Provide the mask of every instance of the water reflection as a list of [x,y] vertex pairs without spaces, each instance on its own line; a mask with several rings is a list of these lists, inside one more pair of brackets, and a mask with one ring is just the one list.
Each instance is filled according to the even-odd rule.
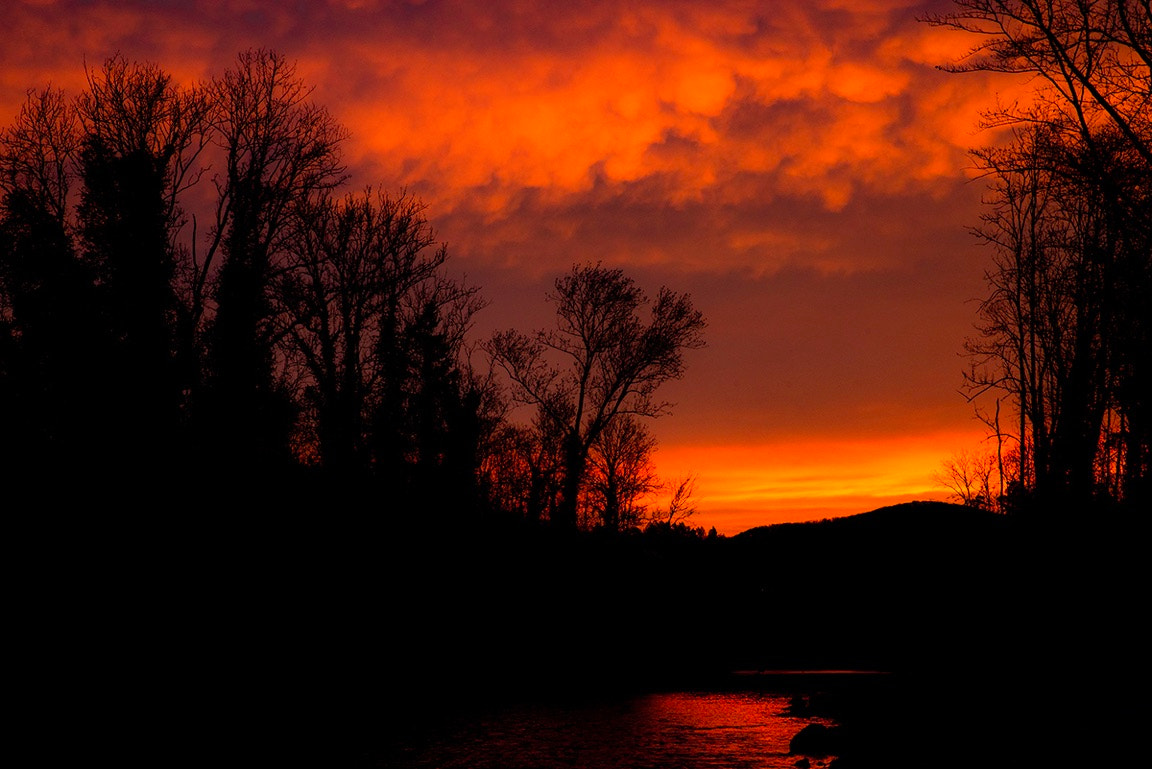
[[808,723],[832,724],[829,720],[789,715],[789,697],[758,692],[677,692],[652,694],[598,702],[504,707],[399,736],[386,752],[381,765],[401,769],[465,767],[472,769],[590,769],[705,768],[709,767],[775,769],[794,768],[797,757],[788,755],[790,739]]

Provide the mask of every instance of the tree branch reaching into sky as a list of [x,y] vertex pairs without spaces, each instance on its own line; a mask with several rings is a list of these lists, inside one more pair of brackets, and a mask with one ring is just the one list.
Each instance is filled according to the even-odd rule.
[[563,432],[565,477],[557,524],[575,527],[578,494],[591,448],[612,421],[622,415],[653,417],[667,414],[672,404],[654,399],[660,384],[684,375],[684,351],[701,347],[706,321],[687,296],[661,287],[645,321],[638,312],[650,300],[624,271],[597,265],[576,266],[555,282],[555,290],[548,297],[556,306],[556,327],[528,335],[512,330],[496,333],[486,346],[495,364],[508,375],[516,401],[536,408],[541,418]]
[[991,181],[987,215],[974,233],[995,250],[987,278],[989,297],[981,304],[977,338],[967,343],[974,362],[966,381],[973,398],[993,389],[1010,396],[1017,414],[1019,458],[1012,485],[1026,489],[1045,508],[1081,507],[1095,497],[1119,498],[1138,508],[1151,496],[1152,414],[1147,393],[1152,391],[1152,322],[1147,299],[1152,285],[1152,16],[1148,0],[956,0],[957,11],[925,20],[978,37],[967,58],[943,68],[957,73],[977,70],[1034,75],[1037,83],[1033,101],[986,116],[988,124],[1012,127],[1007,145],[973,150],[972,154]]
[[[1068,115],[1086,137],[1100,129],[1101,122],[1109,123],[1122,134],[1147,167],[1152,167],[1152,13],[1148,0],[954,0],[958,10],[951,13],[924,17],[929,24],[961,30],[977,37],[978,41],[961,62],[942,67],[956,73],[979,70],[1036,75],[1044,85],[1039,92],[1039,104]],[[1006,111],[1000,118],[1006,120],[1033,119],[1042,116],[1025,111]]]

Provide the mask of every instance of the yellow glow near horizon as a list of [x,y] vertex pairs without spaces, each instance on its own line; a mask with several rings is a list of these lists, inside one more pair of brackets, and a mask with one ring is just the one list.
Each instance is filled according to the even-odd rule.
[[955,449],[979,441],[979,434],[965,432],[865,439],[803,438],[765,443],[730,445],[664,445],[657,451],[656,464],[661,477],[673,479],[695,476],[697,513],[691,520],[692,526],[715,527],[720,534],[732,535],[756,526],[793,521],[813,520],[861,513],[887,505],[916,500],[945,500],[949,493],[934,477]]

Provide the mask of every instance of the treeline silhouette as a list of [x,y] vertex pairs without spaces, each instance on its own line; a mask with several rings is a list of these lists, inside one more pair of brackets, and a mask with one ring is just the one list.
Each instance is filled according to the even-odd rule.
[[[446,258],[417,200],[368,190],[350,193],[339,149],[346,132],[318,105],[283,56],[263,50],[243,53],[225,75],[195,87],[182,88],[156,66],[109,59],[74,100],[51,88],[33,92],[0,139],[0,411],[6,433],[0,461],[17,501],[47,510],[34,533],[19,532],[20,564],[41,594],[29,601],[31,645],[50,658],[28,701],[55,713],[60,689],[83,714],[107,713],[108,691],[136,704],[114,730],[96,720],[95,738],[156,739],[160,750],[215,756],[229,736],[292,751],[310,739],[325,763],[354,765],[400,710],[415,718],[470,698],[716,682],[736,667],[873,667],[910,673],[924,702],[958,716],[987,704],[967,687],[1001,688],[996,730],[1013,729],[1018,709],[1052,701],[1046,653],[1070,665],[1079,702],[1117,693],[1078,666],[1085,661],[1117,682],[1134,654],[1139,537],[1105,525],[1049,531],[1016,518],[922,506],[851,521],[706,538],[688,525],[690,482],[681,483],[665,509],[643,506],[656,485],[647,456],[654,445],[641,420],[667,413],[657,388],[684,371],[683,353],[702,344],[703,319],[686,296],[663,288],[651,302],[623,272],[596,264],[577,266],[555,283],[556,327],[536,333],[502,332],[473,349],[470,320],[485,305],[478,289],[447,277]],[[1107,356],[1105,395],[1127,423],[1121,500],[1138,500],[1147,472],[1140,349]],[[1077,429],[1079,451],[1050,448],[1079,469],[1096,468],[1100,433]],[[1046,505],[1073,481],[1062,469],[1042,495],[1037,454],[1022,476]],[[1121,328],[1114,324],[1083,333],[1089,362]],[[1140,229],[1124,229],[1111,256],[1137,257]],[[888,738],[899,711],[885,708],[872,718]],[[515,404],[529,407],[529,425],[510,421]],[[914,723],[946,735],[927,710]],[[493,368],[472,365],[471,352],[483,353]],[[1088,519],[1104,508],[1087,504],[1075,510]],[[1148,329],[1133,315],[1134,339]],[[1116,225],[1139,219],[1136,205]]]
[[[785,690],[816,685],[816,699],[835,691],[834,716],[852,742],[839,751],[861,766],[922,766],[928,755],[937,766],[1030,766],[1041,757],[1080,759],[1132,743],[1143,693],[1133,690],[1133,672],[1141,663],[1138,603],[1142,547],[1133,521],[1111,521],[1090,508],[1076,525],[928,502],[899,505],[841,519],[760,527],[731,537],[703,538],[654,531],[572,537],[521,522],[454,530],[437,537],[388,536],[375,544],[333,536],[335,560],[311,560],[272,617],[261,612],[253,634],[285,640],[269,644],[259,666],[288,703],[318,692],[323,706],[300,711],[332,720],[340,749],[371,758],[388,745],[389,735],[488,712],[504,703],[591,701],[653,691]],[[814,684],[774,671],[878,670],[878,678],[845,676]],[[323,619],[307,629],[296,625],[301,617]]]
[[[17,118],[0,136],[0,421],[5,433],[0,463],[13,480],[41,483],[42,494],[108,499],[130,509],[143,499],[192,510],[245,498],[264,511],[310,511],[329,500],[386,517],[422,516],[435,523],[497,512],[565,527],[625,529],[661,520],[670,526],[690,514],[685,480],[666,511],[647,502],[661,487],[650,462],[655,441],[638,418],[660,416],[668,406],[653,397],[660,383],[683,374],[683,351],[702,344],[703,318],[686,296],[663,288],[652,301],[621,269],[580,264],[556,281],[557,328],[533,334],[506,331],[481,345],[469,338],[474,315],[487,304],[476,287],[447,276],[448,247],[437,241],[420,200],[371,189],[345,192],[349,178],[340,150],[348,132],[316,102],[290,62],[272,50],[249,50],[218,78],[183,87],[157,66],[114,56],[87,74],[87,90],[72,99],[54,87],[31,91]],[[528,404],[533,422],[517,425],[508,415],[515,404]]]
[[1148,115],[1152,66],[1148,5],[1119,0],[1082,5],[1070,2],[956,0],[957,11],[926,19],[934,25],[974,34],[973,52],[947,70],[1019,73],[1034,76],[1035,99],[1001,107],[983,116],[985,127],[1010,129],[1009,142],[972,151],[977,169],[991,181],[986,211],[974,232],[992,249],[987,295],[979,309],[978,334],[966,344],[972,364],[964,383],[989,431],[991,451],[985,459],[950,468],[960,495],[968,501],[1006,511],[1078,514],[1088,505],[1144,511],[1152,501],[1152,279],[1152,127]]

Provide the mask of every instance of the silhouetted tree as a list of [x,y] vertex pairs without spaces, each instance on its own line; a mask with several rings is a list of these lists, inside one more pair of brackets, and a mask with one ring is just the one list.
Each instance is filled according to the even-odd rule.
[[657,443],[645,426],[630,414],[624,414],[611,421],[593,444],[589,453],[587,472],[582,499],[589,524],[611,531],[621,531],[642,526],[648,518],[649,510],[645,500],[660,488],[660,482],[652,462],[652,454]]
[[1110,124],[1145,167],[1152,167],[1152,117],[1147,106],[1152,102],[1152,11],[1147,0],[953,0],[958,11],[925,17],[929,24],[965,31],[979,40],[962,61],[943,68],[957,72],[978,70],[1035,75],[1038,79],[1037,102],[1018,110],[1013,106],[989,116],[1002,122],[1032,121],[1037,110],[1048,114],[1057,113],[1067,117],[1066,124],[1079,132],[1087,143],[1104,123]]
[[432,279],[445,258],[426,233],[419,205],[409,199],[391,199],[371,192],[337,201],[324,197],[297,207],[296,232],[286,250],[285,269],[275,280],[276,318],[289,363],[299,368],[306,399],[316,411],[317,439],[323,463],[333,471],[357,467],[366,470],[370,463],[367,443],[370,401],[378,396],[389,374],[400,380],[399,371],[407,366],[402,355],[384,356],[382,346],[399,347],[401,304],[418,283]]
[[569,274],[557,279],[550,300],[556,304],[557,327],[530,336],[511,330],[495,334],[486,346],[493,360],[508,376],[513,386],[513,399],[536,407],[539,419],[561,435],[563,476],[559,503],[552,521],[562,528],[576,528],[578,500],[590,450],[614,419],[624,415],[655,417],[668,412],[669,404],[653,399],[660,384],[684,374],[683,351],[702,346],[705,321],[688,296],[662,288],[652,304],[647,322],[637,314],[649,299],[622,270],[597,265],[575,266]]
[[[1145,350],[1130,340],[1145,338],[1147,308],[1130,293],[1133,286],[1148,285],[1148,235],[1115,205],[1116,169],[1100,169],[1102,139],[1097,137],[1097,150],[1089,150],[1045,129],[1033,128],[1018,132],[1016,144],[1006,149],[981,151],[976,155],[994,175],[990,209],[977,233],[993,247],[993,269],[987,274],[991,293],[981,306],[980,336],[967,344],[975,360],[967,382],[974,396],[993,388],[1011,393],[1019,420],[1017,439],[1024,452],[1018,480],[1049,502],[1059,499],[1083,503],[1096,492],[1105,474],[1147,474],[1140,428],[1143,399],[1133,384],[1143,376]],[[1115,418],[1126,451],[1112,467],[1100,465],[1101,450],[1111,438],[1106,427]],[[1139,188],[1126,188],[1131,198],[1147,197]],[[1125,495],[1133,493],[1136,484],[1125,484]]]
[[536,420],[531,426],[502,423],[495,432],[488,451],[483,456],[481,466],[481,484],[488,506],[497,511],[513,514],[529,523],[536,524],[554,517],[560,496],[563,460],[559,436],[555,435],[552,422]]
[[4,466],[19,476],[34,468],[53,467],[61,460],[84,451],[80,443],[96,433],[89,422],[99,413],[97,395],[75,385],[95,369],[97,340],[90,335],[95,329],[91,272],[77,260],[70,228],[68,202],[74,181],[80,134],[75,111],[60,90],[47,89],[29,93],[14,123],[0,134],[0,357],[0,428],[4,433]]
[[[687,525],[687,521],[696,514],[697,510],[695,497],[696,487],[696,476],[689,475],[671,483],[670,488],[671,494],[667,509],[661,511],[660,520],[670,526]],[[714,527],[710,534],[715,535]]]
[[480,447],[488,428],[485,415],[486,384],[465,365],[465,338],[475,313],[484,306],[476,288],[465,286],[442,275],[448,249],[436,240],[420,202],[404,194],[394,198],[370,191],[336,200],[326,197],[300,205],[273,295],[279,345],[299,402],[311,411],[319,462],[333,475],[376,475],[384,481],[390,497],[397,498],[407,489],[425,499],[432,493],[446,506],[460,506],[475,496]]
[[957,0],[958,12],[928,19],[933,24],[959,29],[983,38],[967,59],[946,69],[1034,73],[1039,79],[1034,103],[996,111],[984,117],[988,125],[1015,125],[1014,141],[1007,147],[979,150],[974,154],[993,180],[991,210],[977,234],[995,247],[989,297],[981,307],[980,337],[968,345],[976,360],[968,381],[974,395],[989,389],[1002,389],[1014,397],[1019,420],[1020,475],[1013,483],[1030,489],[1043,506],[1077,508],[1094,496],[1111,495],[1138,507],[1149,495],[1152,424],[1147,393],[1152,391],[1152,318],[1146,298],[1152,290],[1152,124],[1147,106],[1152,102],[1152,51],[1149,46],[1150,13],[1147,2],[1108,0],[1093,3],[971,0]]
[[195,366],[177,355],[193,356],[191,348],[180,349],[177,333],[181,308],[174,286],[177,257],[174,242],[183,222],[178,197],[190,180],[190,171],[204,145],[206,111],[199,91],[180,91],[168,75],[152,64],[131,64],[121,57],[112,57],[96,72],[89,72],[87,89],[76,102],[83,133],[79,162],[83,184],[78,210],[79,231],[84,261],[94,273],[99,322],[108,336],[103,353],[104,410],[111,421],[105,433],[105,455],[137,472],[152,472],[172,460],[177,443],[185,388],[190,384],[183,375]]
[[61,89],[46,88],[40,91],[29,91],[13,124],[0,133],[0,187],[6,195],[22,194],[32,202],[31,206],[42,211],[62,226],[68,222],[69,199],[75,179],[75,163],[80,144],[79,122],[75,109]]
[[997,458],[995,454],[966,451],[960,451],[944,462],[942,469],[934,478],[951,491],[953,498],[963,505],[985,509],[996,509],[998,500],[1001,495],[994,490],[999,481],[997,474]]
[[30,471],[54,469],[103,449],[100,442],[107,434],[100,377],[104,363],[100,356],[106,341],[93,321],[97,316],[91,274],[75,259],[71,238],[61,222],[29,196],[19,191],[5,193],[0,214],[0,344],[4,345],[0,361],[3,398],[0,402],[0,428],[4,433],[4,470],[31,481]]
[[[45,425],[40,434],[70,461],[99,472],[120,468],[128,472],[143,472],[167,466],[180,419],[182,395],[173,330],[179,308],[173,288],[175,256],[173,241],[181,216],[175,199],[185,187],[202,142],[203,108],[197,96],[178,90],[160,69],[114,57],[88,76],[88,89],[73,103],[53,89],[31,94],[14,125],[4,133],[3,162],[9,276],[14,315],[22,338],[21,380],[45,400],[32,410]],[[71,192],[76,179],[82,182],[76,205]],[[42,373],[51,380],[34,384]]]
[[489,382],[464,365],[463,354],[464,335],[471,323],[471,316],[483,306],[474,290],[446,279],[439,279],[421,287],[415,297],[416,313],[406,328],[405,339],[408,356],[409,387],[405,412],[410,450],[410,486],[419,498],[453,517],[476,507],[479,501],[478,478],[482,447],[494,425],[485,407],[492,394]]
[[[202,255],[196,255],[191,302],[202,313],[208,288],[215,307],[208,334],[208,366],[207,397],[202,409],[212,420],[205,446],[224,468],[276,467],[289,462],[289,435],[296,416],[284,384],[276,379],[275,328],[270,297],[275,271],[279,269],[294,204],[328,192],[346,179],[338,148],[347,133],[325,110],[309,101],[310,92],[296,75],[295,66],[277,52],[261,49],[240,53],[234,67],[208,85],[215,139],[224,158],[222,173],[214,177],[218,198],[212,237]],[[214,282],[210,282],[217,259],[222,258]]]
[[[480,506],[482,469],[494,454],[505,406],[491,372],[473,369],[466,337],[483,302],[477,289],[446,276],[447,247],[436,242],[419,201],[371,193],[333,197],[345,176],[338,149],[346,133],[310,96],[289,62],[273,51],[242,52],[233,68],[201,87],[179,87],[159,67],[113,57],[88,74],[86,90],[71,102],[57,89],[31,93],[14,124],[0,133],[0,415],[10,468],[90,470],[97,476],[185,471],[207,495],[222,480],[277,481],[261,473],[317,464],[334,477],[378,480],[390,495],[460,512]],[[196,186],[213,167],[212,185]]]

